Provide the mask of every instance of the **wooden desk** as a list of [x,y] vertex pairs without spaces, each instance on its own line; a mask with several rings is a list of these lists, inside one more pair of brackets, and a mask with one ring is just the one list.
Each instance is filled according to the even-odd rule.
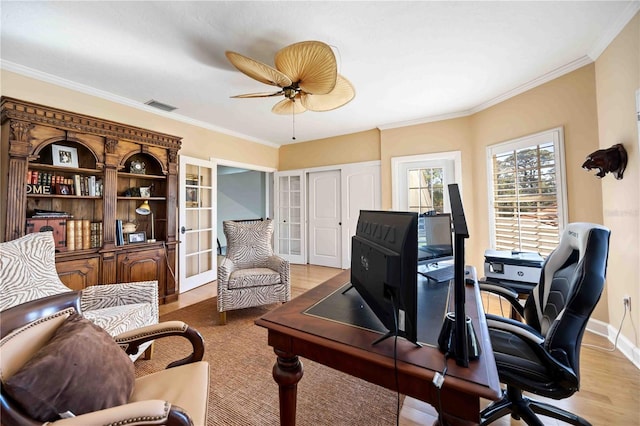
[[[432,383],[435,372],[442,372],[444,365],[444,356],[437,348],[429,346],[418,348],[403,339],[397,339],[398,390],[396,384],[393,353],[394,339],[389,338],[372,347],[371,342],[380,337],[379,333],[337,322],[304,314],[305,310],[332,293],[349,281],[350,274],[347,270],[256,320],[256,324],[268,329],[268,344],[273,347],[277,357],[272,374],[279,387],[280,411],[280,424],[286,426],[295,425],[297,384],[303,375],[303,368],[298,356],[309,359],[359,378],[429,403],[438,408],[438,391]],[[458,367],[453,359],[448,360],[448,370],[440,394],[442,410],[449,422],[475,424],[479,423],[480,397],[496,401],[500,395],[498,376],[477,286],[467,286],[466,310],[473,322],[482,350],[480,359],[470,362],[470,368]]]

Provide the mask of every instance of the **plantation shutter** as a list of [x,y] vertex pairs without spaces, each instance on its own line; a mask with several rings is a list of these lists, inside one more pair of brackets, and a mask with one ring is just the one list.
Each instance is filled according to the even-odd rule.
[[565,208],[564,167],[562,163],[562,137],[561,128],[493,146],[488,148],[492,227],[492,246],[498,250],[510,250],[538,252],[544,256],[548,255],[558,244],[561,231],[565,224]]

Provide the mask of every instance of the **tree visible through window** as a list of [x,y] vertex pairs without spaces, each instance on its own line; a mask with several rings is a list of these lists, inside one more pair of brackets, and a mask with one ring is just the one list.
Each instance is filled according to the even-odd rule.
[[492,189],[492,235],[494,247],[499,250],[508,250],[531,251],[547,255],[557,246],[561,230],[564,226],[564,181],[561,171],[562,150],[560,129],[506,143],[489,147],[491,169],[490,173]]
[[413,212],[424,213],[435,210],[438,213],[443,213],[444,201],[443,195],[444,185],[444,169],[441,167],[426,168],[412,169],[408,170],[408,209]]

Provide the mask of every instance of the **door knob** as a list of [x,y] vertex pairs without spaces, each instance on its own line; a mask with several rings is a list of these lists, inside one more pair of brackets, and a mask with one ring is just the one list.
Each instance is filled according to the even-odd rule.
[[190,231],[193,229],[191,228],[187,229],[183,226],[180,228],[181,234],[185,234],[186,231]]

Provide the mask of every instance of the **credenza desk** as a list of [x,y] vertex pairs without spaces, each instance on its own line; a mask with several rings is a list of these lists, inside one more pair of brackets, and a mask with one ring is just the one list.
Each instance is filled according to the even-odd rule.
[[[347,288],[351,273],[347,270],[332,278],[256,320],[256,324],[268,329],[268,344],[273,347],[277,357],[272,374],[279,387],[280,424],[284,426],[295,425],[297,384],[303,375],[303,367],[298,357],[304,357],[348,374],[426,402],[437,408],[441,407],[446,419],[454,424],[475,424],[479,423],[480,397],[495,401],[501,395],[496,368],[477,284],[466,286],[466,310],[473,323],[481,345],[480,359],[470,361],[469,368],[457,366],[455,360],[449,358],[445,380],[439,392],[432,382],[435,372],[442,372],[445,365],[444,355],[433,345],[419,347],[401,338],[397,338],[397,354],[398,386],[394,370],[394,337],[386,339],[375,345],[371,344],[382,335],[382,331],[374,331],[362,326],[318,315],[314,310],[329,299],[341,300],[343,290]],[[442,322],[442,313],[438,313],[427,328],[431,329],[431,334],[437,336]],[[427,286],[426,280],[419,279],[418,286]],[[453,307],[451,290],[446,295]],[[355,289],[347,291],[354,293],[350,297],[359,297]]]

